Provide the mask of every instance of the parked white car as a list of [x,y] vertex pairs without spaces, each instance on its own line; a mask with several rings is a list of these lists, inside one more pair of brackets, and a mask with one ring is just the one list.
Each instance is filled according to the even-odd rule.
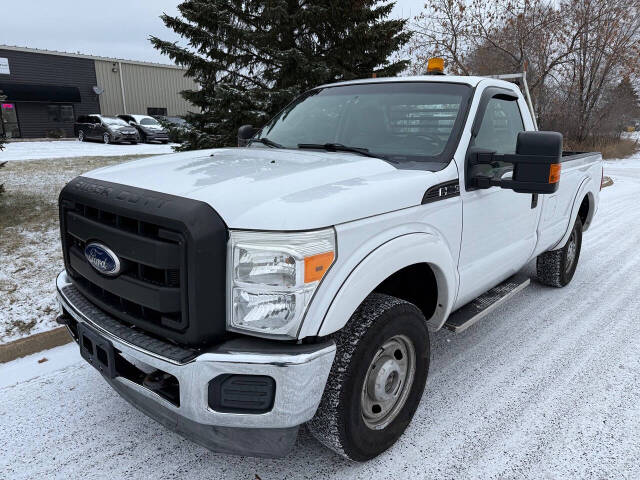
[[578,263],[583,236],[597,209],[602,173],[601,154],[562,152],[561,134],[536,131],[524,97],[513,83],[480,77],[429,76],[352,81],[319,87],[302,95],[259,131],[243,126],[239,137],[248,147],[186,152],[140,160],[92,171],[69,182],[59,197],[65,268],[56,283],[65,322],[85,357],[123,397],[154,419],[215,451],[261,456],[284,455],[293,446],[299,426],[305,423],[320,442],[349,459],[365,461],[388,449],[404,433],[422,397],[429,367],[429,336],[443,327],[462,332],[530,282],[519,270],[536,257],[539,281],[560,288],[571,281]]

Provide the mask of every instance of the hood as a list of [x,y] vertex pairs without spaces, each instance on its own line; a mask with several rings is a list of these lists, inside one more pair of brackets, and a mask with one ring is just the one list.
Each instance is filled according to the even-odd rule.
[[206,202],[219,213],[230,228],[269,230],[303,230],[325,227],[420,204],[426,189],[437,182],[438,174],[424,171],[398,169],[382,160],[346,153],[291,150],[254,147],[192,151],[148,158],[92,171],[83,176],[165,193]]

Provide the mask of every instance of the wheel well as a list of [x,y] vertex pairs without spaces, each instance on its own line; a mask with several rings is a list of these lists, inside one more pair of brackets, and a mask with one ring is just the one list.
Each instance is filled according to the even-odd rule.
[[590,202],[589,195],[585,195],[579,208],[578,215],[580,218],[584,229],[586,227],[589,218],[590,208]]
[[430,266],[426,263],[420,263],[408,266],[396,272],[379,284],[374,290],[374,292],[383,293],[411,302],[419,308],[427,320],[432,316],[436,309],[438,293],[436,276]]

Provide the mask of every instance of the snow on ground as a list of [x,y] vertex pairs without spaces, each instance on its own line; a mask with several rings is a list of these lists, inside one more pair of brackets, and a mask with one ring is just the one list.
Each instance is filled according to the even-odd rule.
[[[396,446],[367,464],[350,463],[328,451],[303,430],[293,451],[287,458],[267,460],[215,454],[189,442],[139,413],[110,389],[97,372],[82,361],[74,344],[0,367],[0,399],[0,431],[4,432],[0,448],[0,476],[13,479],[50,478],[161,478],[266,479],[455,478],[640,478],[640,296],[640,257],[637,244],[640,233],[640,159],[618,163],[608,162],[605,171],[616,183],[602,192],[600,209],[590,230],[585,234],[580,264],[572,283],[561,290],[533,284],[489,316],[460,335],[442,331],[432,335],[432,362],[426,392],[410,426]],[[43,356],[50,360],[38,365],[37,361]]]
[[132,157],[97,157],[36,160],[25,162],[9,162],[0,172],[0,182],[5,184],[6,191],[0,198],[0,344],[4,343],[35,333],[57,327],[54,320],[57,312],[54,282],[57,273],[63,269],[58,222],[57,199],[59,192],[68,181],[85,171],[130,160]]
[[5,150],[0,152],[0,161],[18,161],[42,159],[82,157],[91,156],[100,156],[105,157],[110,156],[162,154],[171,153],[173,144],[139,144],[135,145],[125,144],[112,144],[106,145],[100,142],[58,141],[42,141],[40,142],[13,142],[5,145]]

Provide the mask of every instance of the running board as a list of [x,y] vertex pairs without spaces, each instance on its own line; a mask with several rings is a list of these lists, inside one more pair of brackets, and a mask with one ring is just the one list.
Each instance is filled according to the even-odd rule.
[[480,320],[530,284],[530,280],[525,274],[515,274],[500,284],[494,287],[462,307],[451,314],[445,324],[445,327],[457,333],[462,332]]

